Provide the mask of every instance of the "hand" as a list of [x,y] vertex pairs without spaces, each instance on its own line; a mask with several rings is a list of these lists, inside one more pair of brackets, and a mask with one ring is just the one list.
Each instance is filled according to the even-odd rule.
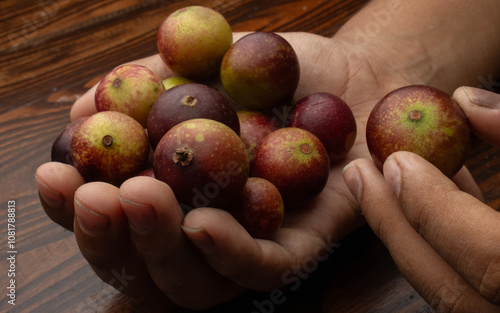
[[[326,91],[342,97],[352,108],[358,123],[358,135],[355,145],[346,159],[332,166],[327,187],[317,199],[301,210],[287,211],[283,226],[272,240],[253,239],[226,211],[212,208],[202,208],[192,211],[184,218],[170,188],[160,181],[146,177],[137,177],[128,180],[119,188],[103,183],[85,183],[74,167],[56,163],[43,164],[37,171],[36,177],[43,206],[49,216],[63,227],[74,231],[81,251],[98,275],[106,282],[112,282],[115,287],[128,294],[141,294],[159,290],[181,306],[196,308],[208,307],[232,298],[247,288],[258,290],[271,290],[291,281],[294,271],[301,269],[310,258],[324,257],[344,236],[364,223],[355,200],[348,191],[342,178],[342,169],[349,161],[368,156],[364,135],[364,125],[372,106],[379,98],[392,89],[408,84],[407,80],[387,70],[373,57],[368,58],[369,49],[360,49],[339,40],[303,33],[281,34],[292,44],[298,55],[301,66],[301,80],[296,95],[297,99],[313,92]],[[71,111],[71,120],[95,112],[93,97],[95,88],[92,88],[75,103]],[[172,75],[157,55],[136,62],[147,66],[164,78]],[[129,279],[125,284],[114,276],[123,271]]]
[[[383,175],[368,158],[355,160],[345,168],[344,177],[347,184],[360,203],[362,211],[370,227],[387,247],[398,267],[419,293],[434,307],[441,312],[500,312],[500,302],[500,213],[478,200],[482,198],[480,191],[476,185],[470,183],[469,174],[465,168],[451,181],[432,165],[417,155],[407,152],[397,152],[390,156],[384,164]],[[454,96],[466,113],[476,134],[492,144],[500,145],[500,95],[472,88],[463,87],[456,90]]]

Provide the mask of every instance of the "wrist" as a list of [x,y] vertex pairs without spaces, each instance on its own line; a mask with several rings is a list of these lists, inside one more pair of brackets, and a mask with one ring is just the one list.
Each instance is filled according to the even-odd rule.
[[421,1],[381,0],[373,0],[349,21],[344,26],[335,36],[336,39],[349,43],[354,51],[370,54],[382,71],[392,75],[397,75],[412,84],[425,84],[432,85],[450,93],[456,88],[462,85],[482,86],[488,88],[500,75],[500,29],[497,17],[500,13],[500,2],[496,0],[484,0],[481,4],[466,0]]

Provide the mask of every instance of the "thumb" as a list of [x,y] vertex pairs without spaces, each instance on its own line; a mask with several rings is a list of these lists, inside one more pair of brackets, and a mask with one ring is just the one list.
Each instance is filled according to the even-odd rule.
[[500,146],[500,94],[481,89],[469,87],[460,87],[454,92],[453,96],[462,108],[470,121],[473,132],[483,140],[488,143],[496,146]]

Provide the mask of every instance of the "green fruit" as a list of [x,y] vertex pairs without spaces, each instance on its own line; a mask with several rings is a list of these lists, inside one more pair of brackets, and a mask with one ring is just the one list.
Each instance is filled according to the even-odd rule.
[[171,88],[182,84],[189,83],[194,83],[194,81],[184,77],[177,76],[175,77],[170,77],[163,80],[162,82],[165,88],[165,90],[167,90]]
[[180,75],[189,78],[205,78],[218,72],[222,58],[232,44],[232,31],[230,26],[226,19],[218,12],[209,8],[200,6],[190,6],[177,10],[168,16],[159,28],[157,36],[157,46],[161,57],[166,64],[171,70]]
[[149,150],[149,143],[145,129],[134,119],[124,113],[113,111],[103,111],[95,114],[86,119],[74,132],[71,143],[71,157],[76,168],[86,181],[102,181],[117,185],[141,171],[144,167],[148,158]]
[[144,66],[135,64],[127,64],[116,68],[102,78],[98,85],[95,94],[95,105],[98,112],[105,111],[116,111],[124,113],[134,118],[145,128],[150,108],[159,96],[165,89],[160,78],[153,72]]

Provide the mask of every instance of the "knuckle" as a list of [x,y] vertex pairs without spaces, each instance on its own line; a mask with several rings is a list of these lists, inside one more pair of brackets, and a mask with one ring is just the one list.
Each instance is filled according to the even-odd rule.
[[489,262],[483,275],[480,282],[478,291],[486,298],[490,301],[496,304],[500,304],[500,257],[495,261]]
[[467,312],[467,302],[463,294],[464,286],[457,276],[453,282],[440,282],[438,286],[433,286],[429,289],[433,290],[428,296],[428,303],[440,313],[450,313]]

